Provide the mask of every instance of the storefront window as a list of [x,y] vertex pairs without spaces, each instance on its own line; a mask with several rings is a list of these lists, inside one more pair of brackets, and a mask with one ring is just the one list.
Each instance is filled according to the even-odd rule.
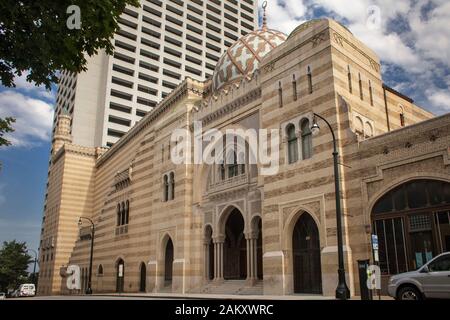
[[404,184],[392,190],[379,199],[373,208],[372,213],[374,232],[378,235],[379,243],[379,266],[384,274],[396,274],[419,268],[438,254],[442,252],[450,251],[450,200],[447,193],[450,188],[450,183],[431,180],[415,180]]

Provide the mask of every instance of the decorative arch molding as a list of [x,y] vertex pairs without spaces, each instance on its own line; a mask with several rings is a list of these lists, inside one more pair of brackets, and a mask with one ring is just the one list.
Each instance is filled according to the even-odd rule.
[[126,260],[124,256],[123,255],[119,255],[118,257],[117,255],[114,261],[114,267],[117,268],[119,262],[121,259],[124,263],[125,265]]
[[384,171],[404,166],[438,157],[442,157],[442,166],[447,168],[450,164],[450,149],[443,151],[439,151],[401,159],[394,159],[381,165],[375,167],[376,173],[370,176],[365,177],[361,179],[362,199],[362,204],[369,204],[362,206],[363,220],[367,231],[371,225],[371,211],[376,201],[384,194],[398,185],[414,179],[434,179],[446,181],[450,181],[450,174],[427,171],[406,173],[388,183],[382,188],[372,195],[369,195],[369,185],[378,182],[385,180]]
[[[374,206],[380,198],[390,191],[403,184],[416,180],[435,180],[442,181],[450,183],[450,175],[443,174],[430,172],[420,172],[418,173],[409,173],[397,178],[393,180],[382,188],[377,191],[373,196],[368,199],[368,203],[366,211],[366,222],[370,224],[371,218],[371,213]],[[366,188],[368,183],[366,182]]]
[[158,245],[159,251],[158,255],[158,260],[163,261],[165,257],[165,252],[167,244],[170,238],[171,242],[172,240],[174,251],[174,257],[176,257],[177,250],[176,249],[175,234],[175,230],[167,230],[163,232],[162,233],[159,238],[159,247]]
[[302,205],[294,209],[288,217],[284,226],[283,231],[284,236],[282,242],[283,250],[292,250],[292,236],[296,223],[300,219],[302,215],[306,214],[310,215],[316,224],[319,231],[320,242],[322,250],[325,246],[325,236],[320,220],[314,210],[306,205]]
[[[209,241],[213,238],[214,232],[214,228],[212,223],[205,223],[203,227],[203,232],[204,242]],[[211,231],[211,234],[208,233],[208,229],[212,230]]]
[[[203,199],[208,189],[208,185],[209,181],[212,171],[216,169],[216,166],[203,163],[201,164],[197,164],[195,170],[198,174],[198,180],[200,187],[198,192],[194,193],[194,202],[195,202],[201,205],[204,202]],[[252,129],[243,126],[239,124],[230,124],[218,130],[225,136],[227,130],[245,130]],[[233,144],[226,141],[223,144],[223,148],[217,156],[221,156],[226,155],[227,148]],[[251,151],[251,148],[246,148],[246,163],[248,158],[249,159]],[[219,142],[218,140],[213,146],[215,147]],[[211,128],[204,128],[205,132]],[[248,146],[248,142],[246,139],[246,147]],[[258,159],[257,155],[252,155],[257,159]],[[251,169],[247,166],[247,172]]]
[[225,235],[225,227],[227,220],[231,214],[235,209],[239,211],[244,221],[244,234],[248,228],[248,220],[246,217],[246,211],[241,208],[238,204],[233,203],[227,206],[219,213],[216,225],[217,227],[215,230],[213,227],[213,231],[214,237],[224,237]]
[[288,126],[293,124],[295,128],[295,132],[298,134],[301,130],[300,125],[303,120],[307,119],[312,125],[314,117],[312,112],[307,112],[285,122],[281,124],[281,135],[284,141],[285,139],[286,141],[286,135]]

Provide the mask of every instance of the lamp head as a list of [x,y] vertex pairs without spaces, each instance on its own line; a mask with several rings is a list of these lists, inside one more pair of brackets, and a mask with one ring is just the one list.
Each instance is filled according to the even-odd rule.
[[311,127],[311,132],[313,136],[317,136],[318,135],[320,131],[320,127],[317,122],[315,117],[314,116],[313,125]]

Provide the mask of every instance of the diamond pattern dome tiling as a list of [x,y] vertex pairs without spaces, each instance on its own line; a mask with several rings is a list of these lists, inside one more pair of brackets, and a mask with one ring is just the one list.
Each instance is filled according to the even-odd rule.
[[286,35],[281,32],[270,29],[264,28],[250,33],[241,38],[227,50],[219,60],[214,72],[213,79],[213,90],[216,91],[225,88],[234,83],[241,81],[243,78],[252,74],[258,69],[260,61],[273,49],[282,44],[287,39]]

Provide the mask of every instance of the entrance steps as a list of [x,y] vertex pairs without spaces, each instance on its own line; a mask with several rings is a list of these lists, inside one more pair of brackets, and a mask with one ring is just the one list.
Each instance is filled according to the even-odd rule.
[[213,294],[220,294],[243,295],[263,295],[263,281],[257,281],[253,286],[249,284],[244,280],[226,280],[219,283],[213,281],[208,283],[202,287],[196,290],[193,290],[192,293]]

